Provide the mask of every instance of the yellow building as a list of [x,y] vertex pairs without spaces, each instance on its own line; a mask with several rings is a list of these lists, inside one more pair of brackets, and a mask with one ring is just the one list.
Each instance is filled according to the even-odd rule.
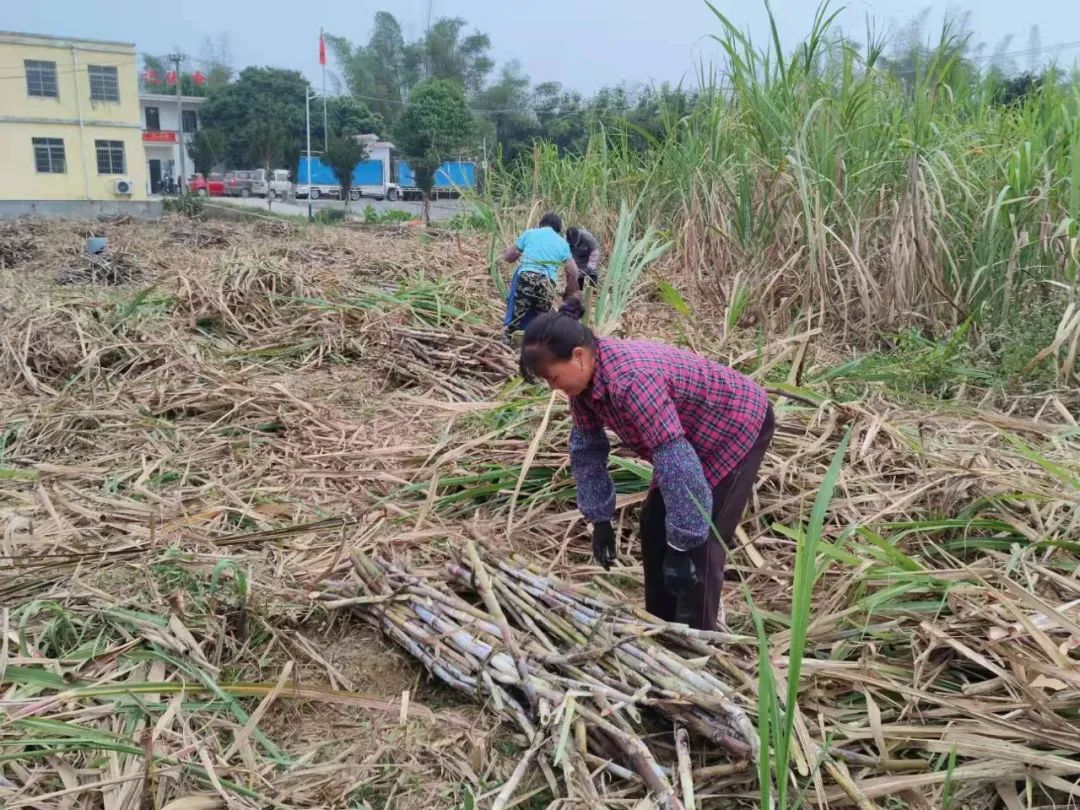
[[118,202],[147,199],[146,165],[137,82],[136,52],[133,44],[0,32],[0,200],[37,201],[84,200]]

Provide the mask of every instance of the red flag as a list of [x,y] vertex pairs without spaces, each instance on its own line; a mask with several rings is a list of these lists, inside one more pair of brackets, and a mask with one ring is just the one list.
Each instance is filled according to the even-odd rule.
[[319,42],[319,61],[320,65],[325,66],[326,64],[326,53],[325,44],[322,32],[320,29]]
[[203,85],[206,81],[206,76],[200,72],[202,71],[195,71],[192,75],[192,80],[194,84],[199,86]]
[[143,73],[143,80],[151,84],[155,84],[159,83],[158,73],[154,70],[145,70]]
[[177,79],[177,75],[175,71],[169,70],[166,75],[166,83],[170,86],[176,85]]

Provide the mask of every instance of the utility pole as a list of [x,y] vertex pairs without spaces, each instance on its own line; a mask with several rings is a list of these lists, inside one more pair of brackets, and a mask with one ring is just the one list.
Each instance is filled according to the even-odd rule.
[[431,59],[431,42],[430,38],[431,32],[432,6],[432,0],[428,0],[427,5],[427,13],[425,39],[424,48],[425,62],[427,73],[426,78],[432,78]]
[[186,172],[186,149],[184,141],[182,86],[180,67],[183,55],[179,53],[170,56],[174,66],[177,106],[178,128],[178,141],[180,176],[179,193],[183,197],[187,191],[186,183],[187,179]]
[[311,132],[310,109],[310,101],[313,95],[310,88],[305,88],[306,126],[307,176],[308,194],[308,220],[313,222],[312,189],[311,164]]

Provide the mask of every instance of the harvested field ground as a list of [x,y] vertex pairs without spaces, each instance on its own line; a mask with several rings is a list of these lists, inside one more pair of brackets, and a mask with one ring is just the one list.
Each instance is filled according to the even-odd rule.
[[[919,401],[876,386],[783,385],[782,379],[849,360],[852,352],[815,334],[720,336],[723,314],[706,300],[686,319],[645,290],[622,323],[634,335],[680,340],[797,397],[774,397],[780,427],[762,471],[725,597],[729,636],[695,639],[635,612],[642,582],[633,523],[651,472],[632,458],[613,460],[621,506],[620,563],[608,573],[593,567],[567,463],[565,405],[514,378],[515,358],[496,341],[502,306],[486,275],[489,236],[171,220],[94,226],[111,240],[107,274],[80,255],[89,227],[75,222],[6,226],[0,233],[0,795],[7,808],[488,807],[513,774],[520,778],[508,807],[647,807],[643,771],[618,740],[642,738],[664,784],[680,786],[672,722],[690,726],[688,767],[699,807],[758,807],[761,770],[755,761],[765,688],[786,696],[792,649],[800,660],[797,703],[773,718],[759,755],[770,764],[776,724],[793,728],[790,794],[816,806],[1016,808],[1070,806],[1080,794],[1080,578],[1080,435],[1076,389],[1021,396],[971,390],[950,401]],[[446,671],[471,664],[493,676],[464,695],[433,678],[406,646],[411,640]],[[447,629],[420,633],[420,615],[435,604],[467,624],[489,651],[469,657]],[[548,586],[577,605],[557,627],[531,612]],[[526,657],[543,683],[534,714],[513,666]],[[595,609],[622,639],[593,636],[581,607]],[[505,643],[487,596],[502,602],[519,650]],[[814,588],[805,613],[792,591],[795,581]],[[660,675],[648,668],[669,652],[681,665]],[[827,509],[812,515],[816,497],[834,486]],[[696,678],[717,686],[711,697],[688,687]],[[724,718],[728,744],[707,735]]]

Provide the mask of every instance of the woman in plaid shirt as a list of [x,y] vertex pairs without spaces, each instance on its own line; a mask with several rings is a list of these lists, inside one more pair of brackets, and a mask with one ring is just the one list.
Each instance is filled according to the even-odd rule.
[[535,319],[526,330],[520,357],[521,372],[527,380],[541,379],[569,396],[573,423],[570,441],[571,466],[578,488],[578,508],[592,524],[594,561],[608,569],[615,558],[614,516],[616,492],[607,466],[610,447],[604,428],[611,430],[624,444],[654,465],[653,485],[641,511],[641,522],[646,608],[659,618],[709,630],[717,628],[726,557],[774,430],[774,414],[764,390],[748,377],[693,353],[650,342],[597,337],[580,322],[580,305],[573,301],[560,312],[547,313]]

